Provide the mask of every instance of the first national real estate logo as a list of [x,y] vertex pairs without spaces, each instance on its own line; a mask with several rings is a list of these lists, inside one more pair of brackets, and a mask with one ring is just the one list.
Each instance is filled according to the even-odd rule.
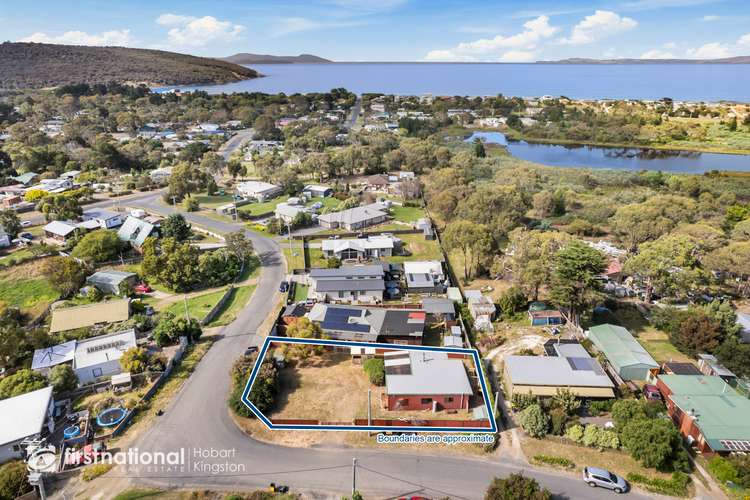
[[65,449],[65,455],[66,463],[78,463],[82,465],[105,464],[124,467],[128,473],[164,474],[175,473],[193,473],[209,475],[218,475],[242,473],[247,471],[246,464],[237,462],[237,454],[236,449],[205,448],[195,447],[164,451],[143,451],[136,448],[130,448],[125,451],[104,451],[88,454],[79,459],[79,452],[71,449]]

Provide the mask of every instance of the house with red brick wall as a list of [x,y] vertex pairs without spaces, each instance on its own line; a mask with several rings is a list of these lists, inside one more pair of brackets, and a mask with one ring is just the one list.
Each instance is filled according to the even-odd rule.
[[673,375],[663,374],[658,376],[657,385],[665,402],[668,413],[675,425],[691,446],[703,453],[750,452],[750,400],[738,392],[718,376],[692,375]]
[[469,410],[473,390],[462,359],[457,359],[444,352],[430,351],[407,351],[403,350],[384,353],[386,388],[384,400],[386,408],[391,411],[406,410],[428,410],[432,411],[449,410]]

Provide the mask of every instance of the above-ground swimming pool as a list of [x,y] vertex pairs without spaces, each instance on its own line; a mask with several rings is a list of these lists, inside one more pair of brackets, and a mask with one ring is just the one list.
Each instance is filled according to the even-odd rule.
[[128,411],[121,407],[113,407],[105,410],[98,415],[96,419],[97,424],[101,427],[111,427],[116,425],[120,423],[125,417]]

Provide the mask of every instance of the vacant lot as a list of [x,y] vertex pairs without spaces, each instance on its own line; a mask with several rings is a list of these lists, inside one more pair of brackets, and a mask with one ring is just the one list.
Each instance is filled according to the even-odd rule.
[[658,363],[662,363],[666,361],[689,362],[693,362],[688,356],[680,352],[670,341],[668,335],[664,332],[653,327],[643,316],[633,304],[625,303],[621,303],[614,312],[614,318],[621,325],[629,330]]
[[246,212],[252,215],[256,216],[267,213],[274,212],[277,204],[287,201],[289,196],[284,195],[265,202],[259,203],[256,202],[245,205],[238,207],[238,211]]
[[315,356],[295,366],[282,369],[280,373],[280,390],[275,411],[271,414],[271,418],[319,419],[329,421],[338,421],[366,417],[367,413],[367,395],[370,384],[361,366],[352,363],[349,355],[345,353],[327,353],[321,356]]
[[416,222],[419,219],[425,217],[425,212],[423,208],[417,207],[406,207],[394,205],[391,208],[391,214],[395,220],[411,224]]
[[401,234],[396,236],[404,242],[404,247],[410,255],[408,256],[398,256],[388,257],[386,261],[399,263],[411,260],[442,260],[442,253],[437,240],[426,240],[423,234]]
[[224,294],[225,289],[205,294],[191,297],[186,300],[180,300],[170,305],[164,310],[178,316],[184,316],[187,308],[187,312],[191,318],[202,320],[220,300]]
[[221,326],[229,324],[236,319],[239,312],[243,309],[250,299],[257,285],[246,285],[234,288],[229,298],[219,311],[214,319],[206,326]]
[[53,289],[51,283],[41,274],[39,260],[5,269],[0,271],[0,307],[19,307],[23,312],[34,316],[39,314],[60,295]]

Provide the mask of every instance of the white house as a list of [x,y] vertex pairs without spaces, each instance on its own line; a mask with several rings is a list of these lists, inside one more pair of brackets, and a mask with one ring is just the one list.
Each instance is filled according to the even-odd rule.
[[385,221],[388,217],[387,209],[384,205],[377,203],[372,204],[332,213],[324,214],[319,217],[319,224],[328,229],[342,228],[349,231],[356,230],[376,224]]
[[84,211],[81,217],[83,221],[94,221],[98,223],[98,227],[102,229],[110,229],[121,226],[124,222],[123,215],[119,213],[106,210],[87,210],[89,211]]
[[73,368],[81,384],[85,384],[93,382],[100,378],[107,377],[121,373],[119,360],[128,349],[136,346],[135,329],[124,331],[78,341],[76,345]]
[[370,236],[366,238],[352,239],[328,239],[322,241],[322,250],[323,254],[326,258],[335,257],[342,260],[351,259],[374,258],[387,257],[393,255],[394,248],[400,246],[401,240],[389,235],[381,235],[379,236]]
[[52,395],[52,386],[33,391],[17,396],[0,400],[0,464],[13,459],[20,459],[25,455],[21,444],[25,439],[39,438],[46,427],[49,432],[54,432],[54,421],[52,417],[54,406],[54,401]]
[[172,167],[162,167],[164,168],[159,168],[149,171],[149,176],[152,181],[159,183],[167,182],[171,176],[172,172]]
[[282,220],[286,223],[291,223],[299,213],[308,213],[311,211],[309,209],[303,206],[299,205],[291,205],[287,203],[281,203],[276,206],[274,213],[276,217]]
[[254,199],[261,202],[271,199],[281,194],[283,191],[281,187],[266,182],[258,181],[245,181],[236,186],[237,191],[245,198]]
[[38,349],[34,350],[31,368],[36,371],[46,376],[51,368],[58,365],[68,363],[73,363],[76,345],[76,340],[69,340],[71,341],[45,348]]
[[445,276],[441,262],[436,260],[430,261],[410,261],[404,262],[404,274],[408,291],[411,293],[440,293],[444,292],[444,288]]
[[39,190],[44,191],[48,193],[55,194],[64,192],[73,188],[73,182],[69,179],[43,179],[36,185],[28,189],[31,190]]
[[43,227],[45,238],[59,244],[64,244],[70,236],[71,238],[79,228],[76,224],[64,221],[51,221]]

